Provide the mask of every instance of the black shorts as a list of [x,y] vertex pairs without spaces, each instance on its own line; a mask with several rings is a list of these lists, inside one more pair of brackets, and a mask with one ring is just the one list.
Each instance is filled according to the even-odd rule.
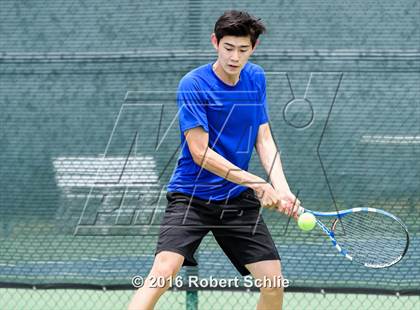
[[168,202],[162,222],[155,255],[162,251],[171,251],[185,256],[183,266],[196,266],[197,263],[193,256],[202,239],[211,231],[224,252],[242,276],[251,274],[244,265],[265,260],[280,260],[277,249],[266,225],[263,220],[260,210],[261,206],[252,189],[248,188],[238,196],[227,200],[219,201],[207,201],[192,197],[186,194],[177,192],[168,192],[166,196]]

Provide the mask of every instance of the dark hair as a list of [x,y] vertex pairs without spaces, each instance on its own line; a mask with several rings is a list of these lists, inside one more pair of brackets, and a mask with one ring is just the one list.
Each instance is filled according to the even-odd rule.
[[258,19],[244,11],[231,10],[229,11],[225,11],[223,15],[219,17],[216,23],[214,28],[214,32],[216,36],[218,45],[223,37],[228,35],[235,36],[250,36],[251,40],[252,47],[254,47],[258,38],[260,34],[266,32],[266,28],[259,18]]

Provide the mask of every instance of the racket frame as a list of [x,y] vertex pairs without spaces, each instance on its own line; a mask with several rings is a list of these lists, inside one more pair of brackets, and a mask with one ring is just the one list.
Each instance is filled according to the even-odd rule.
[[332,227],[334,227],[341,218],[349,214],[359,212],[374,212],[382,214],[391,218],[396,221],[404,228],[406,235],[406,246],[402,254],[394,260],[386,264],[381,264],[375,265],[366,263],[361,265],[370,268],[376,268],[376,269],[389,267],[395,264],[401,260],[405,255],[408,249],[409,245],[409,235],[408,230],[404,223],[398,218],[392,214],[386,211],[379,209],[368,207],[359,207],[338,211],[325,212],[315,211],[301,207],[299,207],[298,215],[302,214],[306,212],[313,214],[316,218],[316,223],[329,238],[336,249],[339,253],[351,261],[353,261],[353,257],[349,255],[347,251],[341,247],[335,237],[334,228],[330,229],[317,217],[331,218],[335,217]]

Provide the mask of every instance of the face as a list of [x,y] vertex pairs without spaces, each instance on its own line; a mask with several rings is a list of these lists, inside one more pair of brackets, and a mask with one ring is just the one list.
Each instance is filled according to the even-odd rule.
[[218,58],[217,62],[223,71],[222,73],[229,77],[234,77],[239,76],[242,69],[254,51],[258,43],[258,40],[253,49],[252,46],[250,36],[245,37],[229,36],[224,36],[217,45],[217,40],[215,35],[213,32],[211,39],[214,47],[218,53]]

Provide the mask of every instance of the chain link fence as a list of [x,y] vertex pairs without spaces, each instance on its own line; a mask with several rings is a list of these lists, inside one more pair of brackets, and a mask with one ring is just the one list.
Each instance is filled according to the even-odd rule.
[[[176,164],[180,147],[175,92],[180,78],[191,69],[214,60],[215,55],[206,40],[216,19],[228,5],[219,1],[170,1],[133,3],[126,0],[119,6],[98,1],[75,4],[53,1],[15,2],[0,2],[0,241],[0,309],[124,309],[135,290],[131,280],[136,276],[145,277],[151,266],[160,223],[166,203],[166,185]],[[287,6],[283,1],[255,5],[251,0],[240,5],[231,2],[229,7],[244,8],[266,21],[270,31],[251,60],[265,68],[271,129],[281,152],[283,165],[291,188],[310,209],[324,211],[364,206],[380,208],[395,214],[405,222],[410,233],[410,246],[406,257],[395,266],[382,270],[369,270],[339,256],[319,230],[305,233],[279,214],[264,210],[263,215],[281,256],[284,276],[290,281],[284,303],[286,309],[415,309],[420,305],[419,241],[420,195],[420,145],[419,110],[420,52],[418,48],[417,1],[405,1],[396,7],[393,1],[367,1],[345,4],[301,0]],[[181,269],[183,285],[165,294],[159,302],[157,309],[254,309],[258,299],[258,288],[244,286],[243,279],[224,255],[212,236],[208,234],[197,252],[198,267]],[[192,288],[185,284],[192,274],[201,279],[240,279],[238,287]],[[254,153],[248,171],[265,176],[259,161]],[[376,9],[379,4],[388,15],[385,28]],[[300,17],[309,10],[317,21]],[[360,6],[365,7],[368,14],[360,14]]]

